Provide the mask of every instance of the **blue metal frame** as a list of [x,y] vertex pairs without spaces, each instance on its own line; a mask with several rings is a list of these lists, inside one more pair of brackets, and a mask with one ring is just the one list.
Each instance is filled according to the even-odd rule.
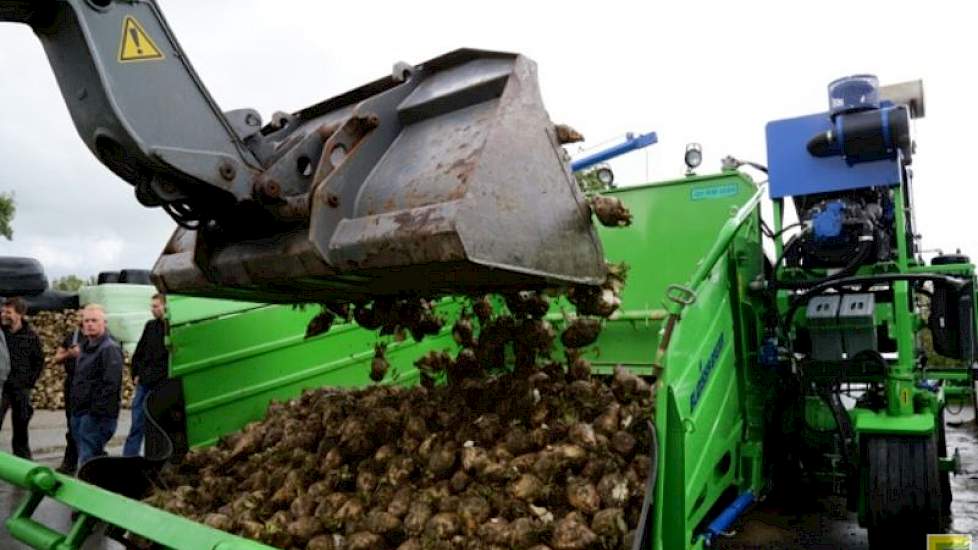
[[615,145],[603,150],[572,162],[571,167],[572,171],[577,172],[594,166],[611,159],[635,150],[641,149],[657,143],[657,135],[654,131],[649,133],[627,138],[623,143]]
[[849,165],[842,156],[814,157],[807,151],[807,143],[813,136],[835,130],[828,112],[769,122],[766,127],[770,193],[772,199],[878,186],[895,186],[903,182],[899,158]]

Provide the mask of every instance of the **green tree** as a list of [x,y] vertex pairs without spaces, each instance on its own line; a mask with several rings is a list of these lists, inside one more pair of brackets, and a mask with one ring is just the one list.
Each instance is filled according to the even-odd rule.
[[8,240],[12,240],[13,232],[12,223],[16,210],[13,193],[0,193],[0,234]]
[[87,281],[75,275],[67,275],[54,280],[51,285],[53,289],[57,290],[73,292],[78,290],[79,288],[88,284],[94,284],[91,277]]

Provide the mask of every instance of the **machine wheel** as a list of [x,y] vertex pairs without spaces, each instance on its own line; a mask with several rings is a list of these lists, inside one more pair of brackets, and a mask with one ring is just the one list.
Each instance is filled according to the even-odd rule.
[[865,443],[864,490],[866,501],[866,521],[868,529],[870,549],[881,550],[896,548],[925,548],[927,533],[941,533],[944,526],[944,510],[942,490],[938,461],[938,447],[936,435],[926,437],[892,436],[869,436]]
[[[949,520],[951,516],[952,495],[950,481],[950,472],[946,471],[941,471],[939,475],[942,497],[942,511],[944,520]],[[942,406],[935,420],[937,423],[937,450],[939,458],[946,458],[948,455],[946,440],[946,430],[944,408]]]

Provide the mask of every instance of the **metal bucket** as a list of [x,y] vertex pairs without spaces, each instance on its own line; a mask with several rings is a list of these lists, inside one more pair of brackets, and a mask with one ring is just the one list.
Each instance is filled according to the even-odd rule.
[[321,147],[309,188],[283,202],[282,208],[303,220],[298,225],[284,226],[263,236],[240,240],[205,230],[178,229],[153,270],[157,285],[169,292],[273,302],[352,300],[389,295],[467,293],[582,283],[599,284],[604,276],[603,252],[584,199],[572,175],[540,97],[534,62],[520,55],[460,49],[413,68],[401,65],[393,75],[293,115]]

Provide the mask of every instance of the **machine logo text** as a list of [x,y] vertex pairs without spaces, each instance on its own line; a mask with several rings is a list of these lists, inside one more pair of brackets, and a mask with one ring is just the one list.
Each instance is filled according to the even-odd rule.
[[725,343],[725,336],[722,332],[718,339],[705,363],[701,363],[700,375],[696,385],[690,397],[690,413],[694,410],[700,399],[711,374],[718,362]]

